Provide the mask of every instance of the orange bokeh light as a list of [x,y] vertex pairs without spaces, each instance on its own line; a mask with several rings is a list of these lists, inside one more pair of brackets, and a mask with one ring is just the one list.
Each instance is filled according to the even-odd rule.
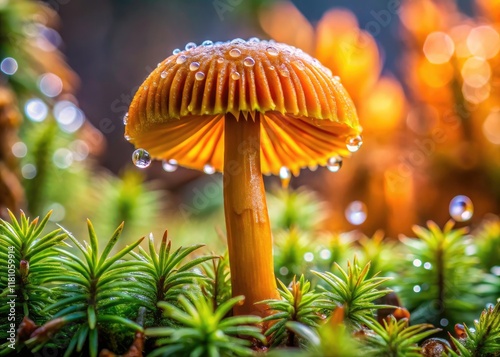
[[470,57],[463,65],[461,71],[462,76],[464,81],[467,85],[472,87],[479,88],[485,86],[489,82],[492,73],[490,65],[487,61],[480,57]]
[[315,55],[325,66],[331,69],[334,74],[340,76],[343,84],[353,98],[356,103],[364,96],[365,92],[377,82],[382,66],[378,49],[376,42],[368,32],[361,30],[357,27],[357,21],[355,17],[350,11],[342,10],[330,10],[323,16],[318,25],[317,32],[317,39]]
[[434,88],[440,88],[448,84],[452,80],[453,76],[453,69],[452,65],[448,62],[440,64],[433,64],[425,60],[421,60],[418,66],[418,70],[419,78],[428,86]]
[[276,41],[289,44],[301,49],[307,53],[312,54],[314,39],[314,31],[312,26],[297,8],[292,4],[288,2],[279,2],[274,5],[269,7],[266,11],[262,12],[259,18],[262,28],[273,37]]
[[442,21],[440,12],[436,5],[431,0],[417,0],[413,1],[406,1],[401,5],[400,18],[404,26],[418,39],[422,40],[426,38],[428,34],[440,29]]
[[464,82],[462,88],[462,93],[465,99],[470,103],[475,104],[479,104],[490,98],[491,87],[488,82],[484,86],[478,87],[469,86],[467,82]]
[[455,52],[456,56],[462,58],[471,56],[471,53],[467,44],[467,39],[473,26],[466,24],[462,24],[464,25],[459,25],[454,27],[449,30],[449,36],[453,39],[455,46]]
[[455,46],[453,41],[449,35],[443,32],[434,32],[428,35],[423,46],[423,51],[428,61],[434,64],[440,64],[448,62],[452,56],[455,50]]
[[493,27],[489,26],[479,26],[472,29],[469,34],[467,38],[467,46],[472,55],[480,57],[486,59],[492,58],[497,55],[500,50],[500,35]]
[[500,111],[496,110],[491,112],[485,120],[482,127],[483,133],[487,140],[496,145],[500,145]]
[[405,104],[405,94],[399,82],[391,77],[382,77],[371,90],[360,109],[360,118],[363,128],[367,131],[372,131],[376,134],[386,135],[388,130],[392,130],[396,128],[404,114]]

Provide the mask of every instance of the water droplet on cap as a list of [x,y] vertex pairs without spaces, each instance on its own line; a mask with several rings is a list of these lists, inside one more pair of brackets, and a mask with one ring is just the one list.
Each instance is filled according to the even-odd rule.
[[238,58],[241,54],[241,51],[239,49],[235,48],[234,48],[229,51],[229,55],[234,58]]
[[366,221],[367,215],[366,206],[363,202],[359,201],[352,201],[347,207],[345,211],[345,216],[346,218],[351,224],[356,225],[360,225]]
[[241,76],[240,73],[235,71],[236,72],[232,72],[231,74],[231,78],[236,81],[237,80],[239,80]]
[[256,37],[252,37],[246,42],[251,43],[259,43],[260,41],[260,39]]
[[458,195],[451,200],[449,207],[449,211],[450,215],[455,221],[460,222],[464,222],[469,220],[472,218],[474,209],[473,204],[470,198],[466,196],[462,195]]
[[210,164],[205,164],[203,168],[204,173],[208,174],[209,175],[213,174],[214,172],[215,174],[215,168]]
[[281,64],[280,68],[279,66],[279,71],[280,75],[282,75],[284,77],[288,77],[290,74],[288,69],[286,65],[285,64]]
[[204,72],[200,72],[202,71],[198,72],[195,75],[195,79],[199,81],[203,80],[205,77],[205,76]]
[[332,172],[337,172],[341,169],[343,161],[341,156],[337,155],[334,156],[329,158],[326,165],[327,169]]
[[245,66],[250,67],[251,67],[255,65],[255,60],[251,57],[246,57],[243,62]]
[[355,136],[347,138],[346,142],[346,146],[349,152],[350,151],[352,153],[357,152],[362,145],[363,144],[362,137],[360,136]]
[[197,46],[196,43],[192,42],[190,42],[186,44],[185,49],[186,50],[190,50],[196,47]]
[[176,63],[178,64],[182,64],[186,62],[187,58],[187,56],[183,55],[181,55],[177,58]]
[[214,45],[213,42],[214,41],[206,40],[202,42],[201,46],[208,47],[212,47]]
[[172,55],[175,55],[181,52],[181,50],[177,48],[178,49],[174,49],[172,53],[174,54]]
[[123,124],[126,125],[127,125],[128,121],[129,114],[127,113],[126,113],[123,118]]
[[275,47],[271,46],[269,47],[267,47],[266,51],[269,55],[274,56],[278,56],[279,52]]
[[283,188],[288,188],[291,178],[291,170],[284,166],[280,168],[279,175],[281,182]]
[[224,61],[224,59],[222,58],[218,58],[217,61],[217,63],[222,64]]
[[189,67],[189,68],[191,71],[195,71],[199,69],[200,65],[200,63],[198,62],[192,62]]
[[131,137],[129,135],[125,134],[124,133],[124,138],[125,140],[130,141],[131,139]]
[[237,39],[234,39],[229,43],[234,44],[238,44],[245,43],[245,40],[244,40],[240,38],[235,38]]
[[148,167],[151,163],[151,157],[149,153],[144,149],[138,149],[133,152],[132,156],[132,160],[133,164],[139,168],[144,168]]
[[160,75],[160,77],[164,79],[165,78],[167,77],[167,72],[166,71],[162,71]]
[[333,79],[340,82],[341,78],[338,76],[333,76]]
[[178,163],[176,160],[172,159],[168,160],[163,160],[162,163],[162,167],[164,171],[168,172],[172,172],[176,171],[178,167]]
[[300,70],[304,70],[305,68],[305,66],[303,62],[299,60],[297,60],[293,62],[296,67]]

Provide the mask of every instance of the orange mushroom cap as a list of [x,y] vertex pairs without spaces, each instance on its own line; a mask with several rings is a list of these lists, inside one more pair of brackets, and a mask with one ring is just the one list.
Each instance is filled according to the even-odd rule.
[[128,113],[125,136],[133,144],[148,151],[153,159],[175,159],[180,165],[201,170],[208,164],[219,171],[223,171],[224,151],[224,118],[230,112],[237,119],[253,120],[256,113],[261,113],[261,169],[263,174],[278,174],[281,167],[286,167],[296,174],[303,167],[326,164],[330,157],[350,155],[345,142],[362,131],[351,99],[338,78],[316,60],[299,49],[272,41],[248,40],[237,39],[229,42],[195,46],[171,56],[159,64],[140,87],[132,102]]

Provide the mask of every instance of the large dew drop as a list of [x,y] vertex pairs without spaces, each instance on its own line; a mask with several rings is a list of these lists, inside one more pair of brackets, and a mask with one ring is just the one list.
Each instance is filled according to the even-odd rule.
[[204,173],[208,174],[209,175],[214,174],[215,172],[215,167],[210,164],[205,164],[203,168]]
[[183,55],[179,55],[181,56],[177,57],[176,62],[178,64],[182,64],[186,62],[187,58],[187,56]]
[[199,69],[200,67],[200,63],[198,62],[193,62],[189,65],[189,69],[192,71],[195,71]]
[[251,57],[246,57],[243,62],[243,64],[247,67],[253,67],[255,64],[255,60]]
[[197,72],[195,75],[195,79],[198,81],[200,81],[204,79],[205,77],[205,73],[201,71]]
[[281,76],[285,77],[289,77],[290,75],[290,73],[286,65],[283,62],[279,68],[279,72]]
[[236,71],[231,73],[231,78],[235,81],[239,80],[241,76],[239,72]]
[[474,209],[473,204],[470,198],[466,196],[462,195],[458,195],[453,198],[450,202],[449,209],[450,216],[457,222],[464,222],[469,220],[472,218]]
[[279,176],[281,180],[282,187],[286,189],[288,187],[291,180],[291,172],[289,168],[282,166],[284,167],[281,167],[279,172]]
[[176,160],[172,159],[168,160],[163,160],[162,163],[162,167],[164,171],[168,172],[172,172],[176,171],[178,167],[178,163]]
[[238,49],[236,48],[229,50],[229,55],[234,58],[236,58],[240,57],[241,53],[242,52]]
[[299,60],[297,60],[293,62],[297,69],[302,70],[300,71],[305,70],[305,66],[303,62]]
[[266,51],[269,55],[274,56],[278,56],[279,52],[275,47],[270,46],[270,47],[267,48]]
[[139,168],[144,168],[148,167],[151,163],[151,157],[149,153],[146,150],[142,149],[138,149],[133,152],[132,156],[132,160],[135,166]]
[[345,216],[346,218],[351,224],[356,225],[360,225],[365,222],[365,221],[367,217],[367,210],[366,206],[363,202],[359,201],[352,201],[347,207],[345,211]]
[[363,144],[362,137],[360,136],[352,136],[354,137],[349,137],[346,141],[346,146],[348,150],[352,153],[357,152],[362,145]]
[[327,160],[326,166],[329,171],[333,172],[337,172],[341,169],[343,161],[341,156],[339,155],[335,155]]
[[186,50],[190,50],[197,47],[196,43],[192,42],[190,42],[186,44],[185,49]]

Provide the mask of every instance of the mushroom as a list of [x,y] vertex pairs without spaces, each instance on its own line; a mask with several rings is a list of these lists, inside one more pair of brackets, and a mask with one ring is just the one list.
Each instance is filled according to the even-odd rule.
[[245,303],[235,308],[235,315],[247,314],[268,315],[267,306],[256,302],[279,297],[274,274],[271,233],[262,174],[280,175],[286,179],[292,173],[297,176],[301,168],[325,165],[335,172],[340,167],[342,158],[357,150],[361,143],[361,130],[353,103],[338,78],[316,60],[299,49],[272,41],[262,41],[254,38],[247,41],[239,39],[224,43],[207,41],[199,46],[189,42],[184,51],[175,50],[173,55],[160,63],[139,88],[130,106],[126,119],[125,137],[138,148],[147,150],[151,157],[199,170],[223,172],[224,204],[233,296],[245,295]]

